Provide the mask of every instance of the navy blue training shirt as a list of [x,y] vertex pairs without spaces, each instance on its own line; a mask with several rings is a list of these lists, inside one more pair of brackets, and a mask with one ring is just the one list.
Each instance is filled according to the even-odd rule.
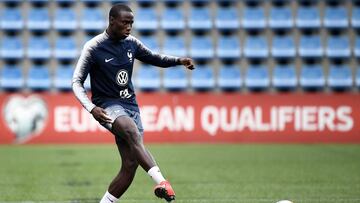
[[[161,67],[167,67],[180,65],[178,57],[163,55],[152,52],[137,39],[131,35],[122,40],[112,40],[105,30],[103,33],[98,35],[87,42],[84,47],[75,69],[72,82],[73,91],[78,99],[86,110],[90,112],[96,106],[104,107],[113,103],[119,103],[125,108],[135,111],[139,111],[133,85],[131,80],[133,69],[134,60],[137,59],[145,63]],[[87,96],[83,83],[90,73],[92,97],[92,102]]]

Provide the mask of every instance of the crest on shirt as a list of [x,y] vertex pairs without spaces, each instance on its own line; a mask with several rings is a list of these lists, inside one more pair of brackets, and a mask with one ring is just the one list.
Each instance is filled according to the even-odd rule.
[[123,69],[119,70],[119,71],[116,76],[116,81],[118,85],[123,86],[127,85],[128,81],[128,72],[126,70]]
[[127,53],[127,55],[129,59],[130,62],[132,62],[132,58],[133,56],[131,50],[129,49]]

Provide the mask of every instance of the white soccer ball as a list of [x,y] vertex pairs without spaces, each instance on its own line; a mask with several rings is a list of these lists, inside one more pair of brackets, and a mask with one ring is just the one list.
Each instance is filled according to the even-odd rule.
[[275,203],[294,203],[292,201],[286,200],[281,200],[279,201]]

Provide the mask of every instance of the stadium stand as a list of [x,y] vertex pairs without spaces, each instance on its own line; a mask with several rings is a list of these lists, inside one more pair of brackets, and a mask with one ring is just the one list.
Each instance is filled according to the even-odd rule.
[[135,82],[135,87],[139,88],[144,91],[152,91],[159,90],[161,86],[161,81],[159,69],[151,66],[145,65],[144,65],[138,69],[137,76]]
[[60,36],[62,37],[58,37],[55,42],[54,52],[54,56],[56,59],[63,60],[67,60],[76,59],[78,56],[78,52],[76,43],[74,38],[70,36]]
[[297,15],[295,21],[296,25],[300,28],[319,28],[321,25],[320,13],[317,7],[313,6],[300,6],[297,11]]
[[[297,91],[317,89],[322,90],[338,90],[335,86],[341,78],[331,78],[347,73],[349,68],[353,81],[350,86],[342,89],[359,91],[359,81],[354,74],[358,74],[357,68],[360,56],[360,11],[359,0],[342,1],[308,0],[294,1],[274,0],[270,1],[248,0],[239,1],[231,0],[193,0],[189,1],[171,0],[156,1],[152,0],[131,1],[125,0],[102,1],[98,0],[58,0],[54,1],[36,0],[27,1],[19,0],[2,0],[0,4],[0,71],[6,73],[10,67],[16,67],[9,72],[20,71],[19,80],[27,81],[28,75],[34,64],[46,64],[49,73],[54,73],[51,79],[49,90],[70,90],[67,81],[85,42],[103,31],[107,24],[107,11],[114,3],[125,2],[131,6],[135,14],[134,35],[153,51],[171,55],[193,57],[200,70],[189,74],[189,80],[186,72],[177,68],[160,70],[158,74],[159,85],[153,90],[184,91],[199,90],[242,91],[262,89],[269,91],[276,90],[286,90]],[[142,71],[148,71],[139,63],[135,63],[134,81],[142,75]],[[1,89],[31,89],[25,82],[13,88],[9,85]],[[212,79],[204,83],[200,82],[203,75]],[[258,85],[253,88],[251,80]],[[90,79],[85,84],[89,89]]]
[[296,53],[295,47],[295,43],[293,38],[290,34],[290,36],[274,36],[272,40],[271,53],[273,57],[285,58],[286,57],[295,57]]
[[331,89],[336,90],[347,90],[351,88],[353,84],[352,74],[350,68],[346,66],[331,65],[329,69],[329,73],[327,79],[327,84]]
[[215,88],[215,78],[213,69],[210,66],[206,65],[197,65],[197,68],[195,69],[191,72],[191,76],[190,83],[192,88],[196,91],[209,91]]
[[336,57],[349,57],[351,53],[349,40],[347,36],[329,36],[327,42],[327,47],[325,50],[326,55],[331,58]]
[[325,88],[325,79],[324,72],[321,66],[319,65],[304,65],[301,70],[300,77],[300,86],[305,90],[313,91],[316,90],[321,90]]
[[45,36],[32,36],[29,40],[26,55],[31,59],[41,59],[45,60],[51,57],[52,53],[52,49],[50,45],[49,39]]
[[354,6],[352,10],[351,25],[355,28],[360,28],[360,6]]
[[197,59],[210,59],[214,57],[214,53],[213,44],[211,38],[208,36],[193,36],[193,39],[192,37],[191,42],[189,54],[192,58]]
[[220,30],[232,30],[240,28],[240,24],[238,12],[237,12],[236,8],[230,7],[219,7],[217,11],[217,12],[214,23],[216,28]]
[[180,36],[168,36],[164,41],[162,53],[170,55],[179,56],[187,56],[187,51],[185,43],[185,40]]
[[263,58],[268,57],[269,53],[268,48],[268,43],[264,36],[247,36],[244,47],[244,56],[250,58]]
[[269,19],[269,26],[274,29],[280,28],[282,29],[289,28],[293,27],[294,22],[293,21],[292,12],[290,8],[288,7],[275,7],[271,9]]
[[242,22],[242,27],[246,29],[261,29],[265,28],[266,24],[266,19],[264,9],[263,7],[245,7],[243,11]]
[[53,22],[53,27],[57,30],[74,30],[78,28],[78,22],[76,14],[74,10],[70,8],[58,8],[55,12]]
[[242,82],[243,82],[241,73],[240,68],[234,65],[225,65],[220,68],[219,76],[218,74],[218,80],[217,80],[219,88],[225,91],[232,91],[239,90],[242,86]]
[[49,90],[51,86],[51,80],[50,76],[49,69],[47,66],[41,65],[34,65],[36,66],[32,66],[29,70],[28,75],[26,79],[26,86],[32,90],[37,91],[45,90]]
[[190,29],[197,30],[202,30],[200,29],[208,30],[212,28],[212,17],[210,13],[210,11],[208,7],[195,7],[191,9],[190,14],[188,20],[188,25]]
[[24,52],[25,54],[24,47],[24,46],[21,38],[19,37],[21,36],[4,36],[0,41],[0,57],[3,59],[20,59],[24,57]]
[[300,56],[305,58],[308,57],[313,57],[311,58],[319,57],[323,56],[324,52],[324,50],[321,39],[319,35],[303,35],[300,39],[299,45],[298,48],[298,52]]
[[298,84],[296,71],[294,65],[278,65],[274,67],[271,80],[273,87],[278,90],[282,91],[282,90],[286,91],[288,90],[292,90],[296,89],[297,85]]
[[348,19],[347,12],[345,9],[345,7],[339,7],[341,6],[336,7],[328,6],[325,9],[324,18],[323,23],[324,21],[324,26],[328,28],[346,28],[348,25]]
[[51,22],[49,12],[50,11],[46,8],[32,8],[29,12],[27,18],[26,24],[28,29],[33,30],[49,30],[51,26]]
[[21,90],[24,86],[25,82],[23,74],[23,72],[20,67],[21,66],[15,65],[6,65],[1,69],[0,80],[0,87],[4,90],[10,90],[12,91],[17,90]]
[[139,8],[136,12],[135,17],[136,21],[134,22],[134,26],[137,30],[141,31],[152,30],[152,31],[158,29],[159,25],[158,17],[154,9],[150,7],[148,8]]
[[221,59],[236,59],[240,57],[241,55],[241,48],[239,38],[236,36],[220,36],[218,39],[218,41],[216,51],[217,56]]
[[183,67],[175,67],[173,68],[169,68],[164,70],[163,85],[166,90],[172,91],[176,91],[185,90],[188,86],[188,82],[189,84],[185,70]]
[[164,30],[168,30],[173,31],[185,29],[186,26],[185,21],[185,17],[182,10],[178,8],[174,8],[172,7],[170,8],[165,8],[162,14],[161,22],[161,26]]
[[80,26],[83,30],[88,31],[99,31],[103,30],[106,26],[106,23],[104,13],[100,8],[84,8],[82,11],[81,15]]
[[23,29],[24,25],[24,22],[22,14],[20,9],[15,7],[16,8],[5,8],[1,10],[0,19],[0,29],[7,30],[19,30]]
[[270,81],[269,72],[267,68],[262,65],[249,65],[249,66],[247,69],[245,76],[245,81],[244,79],[245,87],[246,87],[251,91],[259,91],[266,90],[270,85]]
[[53,86],[57,89],[63,91],[67,91],[71,90],[71,86],[73,73],[73,65],[61,65],[57,67],[54,74],[53,82]]

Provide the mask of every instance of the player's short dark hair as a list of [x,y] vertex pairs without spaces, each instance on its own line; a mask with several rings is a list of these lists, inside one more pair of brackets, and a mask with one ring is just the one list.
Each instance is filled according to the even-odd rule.
[[110,10],[109,14],[109,18],[112,17],[116,18],[117,17],[118,17],[121,11],[132,12],[131,8],[128,5],[124,4],[115,4]]

